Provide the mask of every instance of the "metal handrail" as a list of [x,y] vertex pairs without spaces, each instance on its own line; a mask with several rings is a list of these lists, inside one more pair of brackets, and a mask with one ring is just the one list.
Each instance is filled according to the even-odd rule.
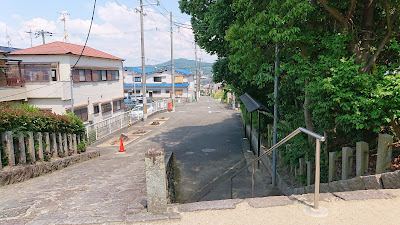
[[[314,205],[314,209],[318,209],[319,205],[319,195],[320,173],[320,142],[321,142],[325,141],[325,137],[317,134],[304,128],[301,127],[297,128],[297,129],[277,143],[258,157],[255,159],[250,163],[239,170],[229,177],[226,179],[231,179],[231,197],[232,195],[232,180],[233,178],[244,170],[251,166],[253,166],[253,172],[252,172],[254,175],[254,163],[258,161],[263,157],[268,154],[270,154],[277,148],[282,145],[301,132],[305,133],[315,138],[316,138],[316,154],[315,159],[316,157],[315,165],[316,163],[315,182]],[[252,191],[254,188],[254,182],[252,179]],[[251,141],[250,139],[250,143],[251,145]]]

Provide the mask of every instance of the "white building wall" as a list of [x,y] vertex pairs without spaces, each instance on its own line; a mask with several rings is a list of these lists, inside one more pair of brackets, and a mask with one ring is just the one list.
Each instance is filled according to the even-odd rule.
[[[70,107],[71,102],[70,83],[71,68],[76,62],[79,56],[55,55],[43,55],[27,56],[22,55],[18,56],[10,56],[9,58],[21,60],[25,63],[58,63],[57,77],[57,81],[37,82],[25,82],[29,102],[41,108],[52,108],[52,111],[58,114],[62,114],[66,112],[66,108]],[[94,112],[93,103],[98,102],[102,102],[119,98],[123,98],[123,80],[124,74],[122,61],[118,60],[105,59],[101,58],[88,57],[82,56],[76,68],[98,69],[119,70],[119,81],[81,82],[74,82],[73,87],[74,106],[84,105],[88,104],[88,120],[94,119],[93,122],[98,122],[106,118],[122,113],[123,109],[103,116],[101,112],[95,116],[93,114]]]

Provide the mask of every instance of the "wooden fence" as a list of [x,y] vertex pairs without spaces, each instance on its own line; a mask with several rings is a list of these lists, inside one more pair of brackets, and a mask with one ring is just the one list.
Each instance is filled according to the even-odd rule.
[[[1,146],[4,150],[0,152],[0,159],[7,159],[6,165],[10,166],[14,166],[18,164],[26,164],[44,160],[48,161],[52,157],[63,157],[78,153],[77,145],[81,142],[83,137],[81,135],[60,133],[22,132],[15,132],[7,131],[1,134]],[[2,169],[2,163],[0,163],[0,169]]]

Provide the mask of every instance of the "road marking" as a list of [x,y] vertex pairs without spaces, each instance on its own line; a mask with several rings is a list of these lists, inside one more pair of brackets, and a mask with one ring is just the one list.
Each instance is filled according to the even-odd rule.
[[214,149],[210,148],[207,148],[200,150],[205,153],[213,152],[216,150]]

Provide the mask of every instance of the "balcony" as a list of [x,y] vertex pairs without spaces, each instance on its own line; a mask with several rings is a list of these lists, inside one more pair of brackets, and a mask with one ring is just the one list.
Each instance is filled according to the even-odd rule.
[[23,78],[0,78],[0,87],[24,87],[25,85],[25,79]]

